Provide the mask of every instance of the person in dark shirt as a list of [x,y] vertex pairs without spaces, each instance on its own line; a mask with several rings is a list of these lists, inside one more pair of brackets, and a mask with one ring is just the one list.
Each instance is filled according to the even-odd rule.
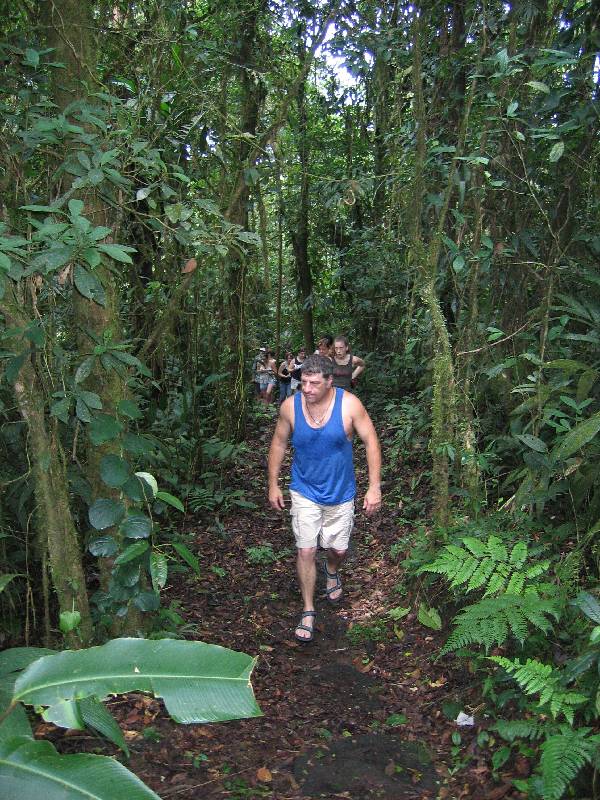
[[333,364],[333,385],[340,388],[350,391],[354,386],[357,378],[365,370],[365,363],[363,359],[352,354],[349,342],[346,336],[339,336],[335,338],[333,345],[334,349]]
[[292,372],[294,371],[295,365],[294,354],[290,351],[287,350],[285,360],[281,362],[278,370],[279,386],[279,400],[280,404],[289,396],[292,394],[291,386]]
[[291,374],[291,393],[294,394],[300,384],[301,376],[301,371],[302,365],[306,357],[306,353],[305,348],[300,348],[297,353],[294,359],[294,368]]

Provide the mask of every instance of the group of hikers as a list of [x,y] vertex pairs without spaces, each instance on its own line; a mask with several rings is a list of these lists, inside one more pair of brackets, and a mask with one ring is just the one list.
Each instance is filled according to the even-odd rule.
[[[266,406],[275,401],[275,388],[279,387],[278,399],[280,406],[286,398],[296,393],[300,386],[302,368],[307,356],[305,347],[301,347],[295,352],[286,349],[284,360],[277,366],[274,350],[261,347],[253,362],[252,369],[256,397]],[[355,387],[357,378],[365,370],[365,363],[363,359],[353,354],[347,337],[324,335],[318,340],[318,347],[315,353],[329,359],[333,365],[333,387],[350,390]]]
[[[316,353],[307,356],[304,347],[295,353],[287,352],[278,369],[273,352],[262,347],[255,361],[255,379],[260,398],[266,405],[271,401],[277,378],[280,386],[279,414],[270,446],[268,462],[268,501],[274,511],[281,512],[289,508],[297,552],[296,566],[302,604],[294,635],[299,644],[305,645],[314,641],[316,620],[315,595],[317,580],[317,557],[319,545],[325,552],[321,564],[324,580],[324,598],[331,604],[339,603],[343,595],[340,567],[345,559],[353,526],[356,489],[353,461],[353,438],[356,433],[364,443],[368,472],[368,485],[361,507],[368,516],[377,512],[381,504],[381,451],[375,428],[361,401],[351,390],[365,367],[363,359],[353,355],[347,337],[322,336]],[[279,485],[280,474],[288,444],[292,444],[293,456],[288,501]]]

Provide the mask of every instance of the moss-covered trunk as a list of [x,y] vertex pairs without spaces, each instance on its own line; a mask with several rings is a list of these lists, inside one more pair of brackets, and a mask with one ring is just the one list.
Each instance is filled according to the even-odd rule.
[[[35,367],[40,355],[33,346],[29,351],[12,383],[15,399],[21,416],[26,423],[28,432],[27,447],[33,475],[36,506],[36,525],[41,551],[47,553],[54,588],[57,596],[59,612],[79,611],[81,618],[78,630],[68,635],[71,646],[91,641],[92,626],[82,559],[82,552],[71,511],[65,460],[56,427],[57,421],[46,417],[47,393]],[[22,314],[24,296],[16,296],[16,290],[11,289],[10,296],[5,297],[0,309],[8,325],[24,330],[30,321]],[[6,340],[6,345],[18,353],[31,344],[24,339]]]

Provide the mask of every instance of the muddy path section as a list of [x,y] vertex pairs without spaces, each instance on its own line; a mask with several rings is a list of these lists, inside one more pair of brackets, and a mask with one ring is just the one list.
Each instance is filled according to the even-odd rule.
[[[408,630],[410,623],[395,629],[384,621],[391,605],[398,605],[401,569],[389,553],[399,534],[394,513],[387,510],[371,520],[358,510],[351,549],[341,572],[344,588],[343,601],[333,606],[324,597],[324,574],[318,569],[317,612],[314,642],[305,646],[294,641],[294,630],[301,606],[295,572],[295,552],[288,511],[275,514],[266,503],[266,456],[272,430],[272,423],[256,434],[245,462],[230,477],[259,508],[230,515],[217,532],[209,520],[194,521],[189,533],[203,570],[199,581],[186,575],[172,581],[171,594],[193,637],[259,656],[252,680],[263,718],[210,726],[172,726],[164,734],[161,714],[152,721],[159,735],[150,742],[141,727],[134,736],[132,766],[163,798],[271,797],[279,800],[304,797],[407,798],[436,796],[439,777],[435,769],[435,749],[428,740],[429,728],[415,703],[416,680],[411,674],[421,675],[420,664],[434,648],[433,636]],[[364,458],[357,452],[360,497],[366,488]],[[287,462],[282,471],[282,486],[290,469]],[[325,553],[318,553],[319,566]]]
[[[122,728],[132,754],[128,766],[165,800],[270,798],[274,800],[299,800],[303,798],[388,798],[487,798],[495,788],[485,756],[475,747],[475,735],[463,736],[464,746],[470,748],[468,777],[458,769],[451,739],[457,728],[442,710],[448,702],[468,703],[476,684],[464,670],[452,673],[450,663],[435,663],[433,656],[444,637],[420,626],[414,610],[397,623],[388,616],[391,608],[415,605],[404,583],[398,543],[408,532],[398,504],[388,500],[378,517],[368,519],[359,509],[349,555],[341,571],[344,588],[343,602],[332,607],[322,595],[318,598],[315,642],[301,646],[293,638],[301,606],[295,574],[295,551],[288,512],[274,513],[266,503],[266,458],[273,420],[253,432],[246,457],[232,468],[227,484],[244,490],[257,509],[236,509],[217,523],[210,515],[186,518],[181,531],[202,565],[199,578],[188,572],[172,572],[164,594],[165,605],[184,620],[178,635],[225,646],[258,657],[252,680],[263,717],[212,725],[176,725],[165,713],[161,702],[138,693],[116,698],[108,703]],[[63,752],[102,752],[123,758],[109,743],[81,732],[62,733],[48,725],[37,733],[53,739]],[[357,447],[359,503],[366,486],[364,461]],[[395,480],[409,484],[417,465],[406,465],[406,479],[400,473]],[[324,588],[323,574],[319,573],[320,595]]]

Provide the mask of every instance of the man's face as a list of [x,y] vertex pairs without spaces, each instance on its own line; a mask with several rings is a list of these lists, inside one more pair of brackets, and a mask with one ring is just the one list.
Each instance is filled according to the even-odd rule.
[[329,353],[330,349],[325,339],[318,342],[318,348],[319,354],[325,356],[329,356]]
[[317,404],[325,398],[329,391],[332,385],[332,376],[325,379],[321,373],[315,374],[302,374],[301,381],[301,388],[307,404]]
[[338,358],[342,358],[346,356],[348,352],[348,348],[343,341],[336,340],[334,343],[335,356]]
[[298,351],[298,358],[301,358],[299,359],[304,360],[305,356],[305,350],[303,349]]

